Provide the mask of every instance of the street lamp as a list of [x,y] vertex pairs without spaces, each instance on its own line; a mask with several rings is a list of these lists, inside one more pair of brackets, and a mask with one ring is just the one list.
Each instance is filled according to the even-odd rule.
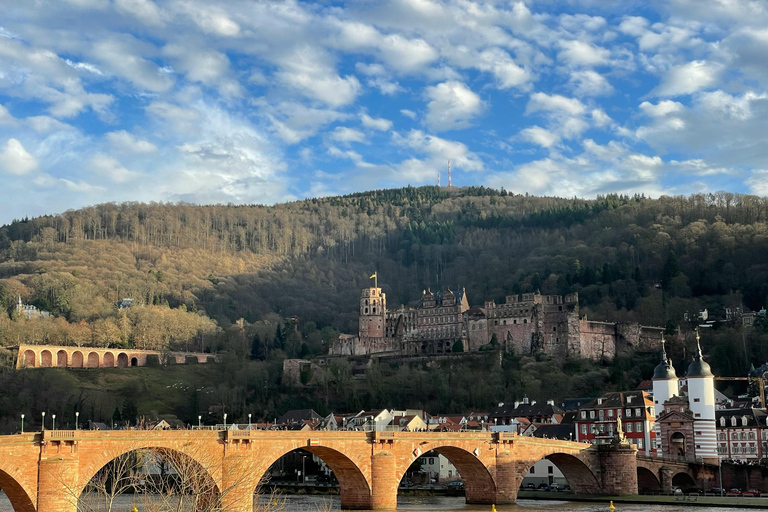
[[75,424],[75,430],[78,430],[78,425],[80,412],[78,411],[76,411],[75,414],[76,419]]
[[24,422],[25,414],[21,414],[21,434],[25,433],[24,432]]
[[45,429],[45,417],[46,413],[44,412],[42,412],[42,431],[46,430]]
[[227,413],[224,413],[223,416],[224,426],[224,430],[227,430],[227,422],[226,424],[227,417]]
[[198,428],[201,429],[201,422],[202,416],[200,415],[198,415]]
[[305,462],[306,456],[302,456],[302,485],[305,484]]
[[52,414],[52,430],[55,430],[55,424],[56,414]]
[[249,430],[253,429],[252,428],[251,419],[252,415],[250,412],[248,415],[249,420],[248,427],[249,425]]

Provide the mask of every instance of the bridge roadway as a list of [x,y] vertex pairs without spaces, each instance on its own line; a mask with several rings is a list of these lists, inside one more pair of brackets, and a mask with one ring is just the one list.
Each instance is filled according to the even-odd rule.
[[[454,464],[464,481],[467,503],[491,504],[514,503],[523,477],[534,463],[546,457],[558,466],[576,493],[620,495],[638,494],[638,462],[632,446],[595,446],[573,442],[525,437],[509,433],[473,432],[451,433],[419,432],[293,431],[241,431],[179,430],[157,431],[120,430],[116,431],[48,431],[0,437],[0,483],[16,512],[77,512],[76,502],[86,485],[99,470],[116,457],[135,450],[158,449],[180,453],[197,463],[214,482],[225,510],[236,512],[252,511],[253,493],[271,465],[285,454],[300,448],[317,455],[332,469],[340,484],[342,507],[346,509],[385,510],[396,508],[399,482],[413,462],[424,453],[433,450],[444,455]],[[673,470],[644,460],[642,479],[654,480],[659,487],[671,487],[672,472],[685,471],[685,465]]]

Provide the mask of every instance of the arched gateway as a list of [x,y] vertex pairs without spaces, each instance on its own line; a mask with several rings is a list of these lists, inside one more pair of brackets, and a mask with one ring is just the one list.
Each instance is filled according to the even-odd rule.
[[398,483],[415,459],[428,450],[443,454],[457,467],[466,485],[466,500],[472,503],[515,503],[520,483],[531,465],[545,456],[559,466],[576,492],[623,494],[637,494],[637,472],[634,447],[605,448],[573,442],[521,437],[507,433],[367,432],[334,431],[330,432],[173,430],[169,431],[46,431],[42,433],[0,437],[0,485],[11,498],[16,512],[76,512],[73,500],[102,467],[129,452],[152,450],[179,454],[201,468],[211,491],[228,511],[251,512],[254,490],[271,465],[283,455],[297,449],[302,449],[317,456],[330,466],[340,485],[342,509],[384,510],[396,508]]

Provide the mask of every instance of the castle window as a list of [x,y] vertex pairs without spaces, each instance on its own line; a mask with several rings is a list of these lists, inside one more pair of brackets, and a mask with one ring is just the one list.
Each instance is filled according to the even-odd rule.
[[563,310],[561,305],[560,307],[559,305],[558,310],[561,311]]
[[376,314],[376,308],[374,308],[376,307],[372,308],[372,313],[375,314]]
[[557,327],[555,325],[553,328],[553,332],[556,332],[557,331]]
[[364,313],[367,314],[368,314],[368,310],[367,306],[364,310]]
[[527,319],[524,319],[524,324],[527,324]]
[[506,320],[503,320],[503,325],[506,325]]
[[513,324],[517,324],[517,320],[515,318],[513,321]]

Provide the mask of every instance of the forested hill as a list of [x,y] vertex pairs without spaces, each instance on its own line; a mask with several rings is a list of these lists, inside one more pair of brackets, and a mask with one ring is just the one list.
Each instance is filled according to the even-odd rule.
[[[375,269],[391,306],[417,303],[423,288],[466,287],[471,305],[530,290],[552,295],[579,291],[582,312],[597,320],[635,320],[645,324],[681,323],[684,312],[743,305],[753,310],[764,308],[768,287],[768,198],[724,193],[653,199],[612,195],[591,200],[534,197],[479,187],[462,188],[410,187],[264,206],[123,203],[98,205],[61,214],[17,221],[0,228],[0,305],[10,316],[0,315],[0,339],[7,345],[32,332],[10,319],[17,296],[56,315],[59,326],[33,334],[41,339],[70,343],[91,337],[92,342],[160,345],[213,335],[238,321],[241,329],[269,318],[297,316],[306,342],[279,348],[288,352],[319,352],[332,331],[356,332],[357,298]],[[143,335],[137,325],[154,321],[137,312],[122,326],[114,302],[128,297],[170,323],[164,334]],[[170,325],[180,321],[186,327],[173,334]],[[217,323],[194,324],[207,315]]]

